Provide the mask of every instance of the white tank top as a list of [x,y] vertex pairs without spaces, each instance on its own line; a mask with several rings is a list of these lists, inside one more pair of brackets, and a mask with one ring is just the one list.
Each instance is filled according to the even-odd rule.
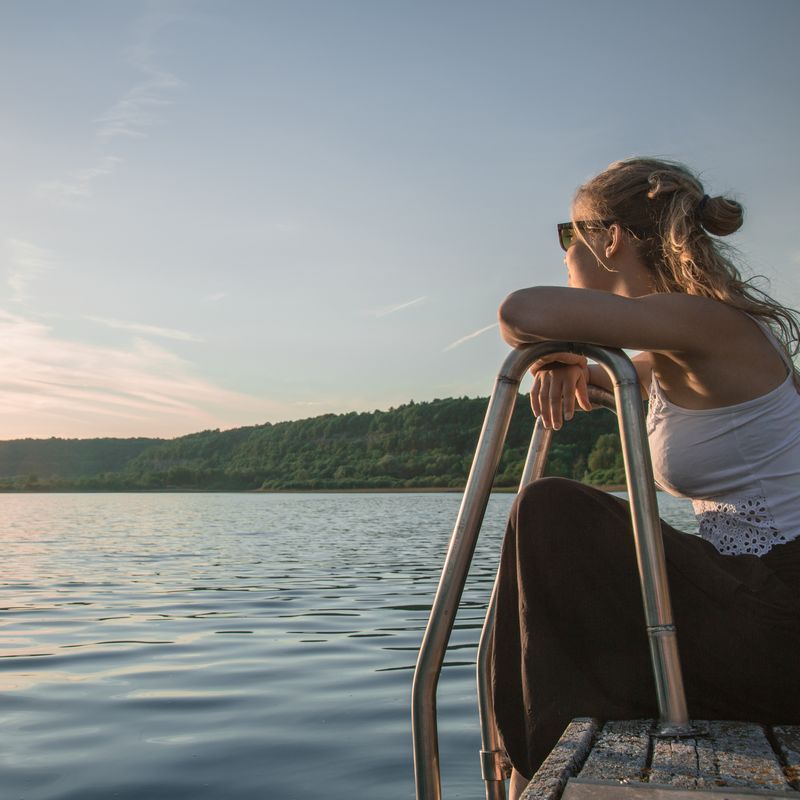
[[652,374],[647,424],[647,428],[656,484],[671,494],[692,499],[700,534],[724,554],[764,555],[775,545],[790,541],[800,536],[800,396],[794,384],[791,363],[766,325],[757,321],[778,350],[789,368],[789,374],[781,385],[764,395],[735,405],[712,409],[693,410],[676,406],[667,399],[656,379]]

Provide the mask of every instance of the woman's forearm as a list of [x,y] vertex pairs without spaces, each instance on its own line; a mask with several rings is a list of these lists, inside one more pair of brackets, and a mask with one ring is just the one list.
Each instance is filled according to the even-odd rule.
[[589,384],[609,391],[613,391],[613,387],[612,382],[608,374],[604,368],[597,364],[589,364]]

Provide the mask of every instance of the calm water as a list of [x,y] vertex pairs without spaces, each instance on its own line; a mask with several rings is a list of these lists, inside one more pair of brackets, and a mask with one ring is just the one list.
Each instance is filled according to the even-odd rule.
[[[246,494],[85,494],[77,495],[0,495],[0,782],[2,798],[34,800],[106,800],[110,798],[220,800],[312,798],[406,800],[414,795],[410,740],[409,701],[413,665],[460,500],[457,494],[250,495]],[[439,688],[439,728],[445,796],[482,798],[474,675],[476,644],[511,495],[492,497]],[[661,495],[662,514],[677,526],[688,530],[693,521],[685,503]]]

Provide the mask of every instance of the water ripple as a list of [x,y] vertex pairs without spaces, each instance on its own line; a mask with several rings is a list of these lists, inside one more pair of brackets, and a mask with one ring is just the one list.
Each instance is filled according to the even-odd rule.
[[[0,495],[0,528],[4,557],[0,570],[0,724],[3,797],[31,800],[244,800],[317,796],[322,776],[327,797],[399,800],[413,795],[408,698],[413,667],[460,500],[458,495],[87,494],[83,495]],[[474,685],[476,646],[511,496],[492,497],[446,660],[438,696],[444,794],[456,797],[481,795]]]

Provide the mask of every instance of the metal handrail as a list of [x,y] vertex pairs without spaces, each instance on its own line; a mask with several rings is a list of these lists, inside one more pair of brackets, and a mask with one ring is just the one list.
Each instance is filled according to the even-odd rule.
[[[412,691],[412,719],[414,762],[417,800],[441,800],[441,789],[436,712],[436,689],[448,642],[511,419],[520,380],[534,361],[549,353],[569,351],[581,354],[600,362],[612,380],[631,508],[633,529],[660,714],[660,732],[666,735],[686,733],[689,724],[666,575],[664,552],[637,374],[631,361],[621,350],[564,342],[543,342],[511,352],[500,369],[490,401],[417,661]],[[505,793],[503,781],[506,770],[501,756],[491,704],[482,702],[483,766],[489,800],[503,800]],[[533,438],[525,472],[531,476],[543,466],[549,440]],[[485,635],[478,651],[485,664],[489,645]]]
[[[499,571],[495,580],[479,642],[476,669],[478,703],[482,745],[481,754],[482,776],[485,782],[487,800],[505,800],[505,789],[503,781],[511,775],[511,765],[500,741],[491,693],[490,672],[491,641],[495,624]],[[545,428],[540,417],[536,419],[529,449],[518,488],[518,492],[523,490],[529,483],[543,476],[553,433],[552,429]],[[613,394],[590,384],[588,389],[592,406],[617,411]]]

